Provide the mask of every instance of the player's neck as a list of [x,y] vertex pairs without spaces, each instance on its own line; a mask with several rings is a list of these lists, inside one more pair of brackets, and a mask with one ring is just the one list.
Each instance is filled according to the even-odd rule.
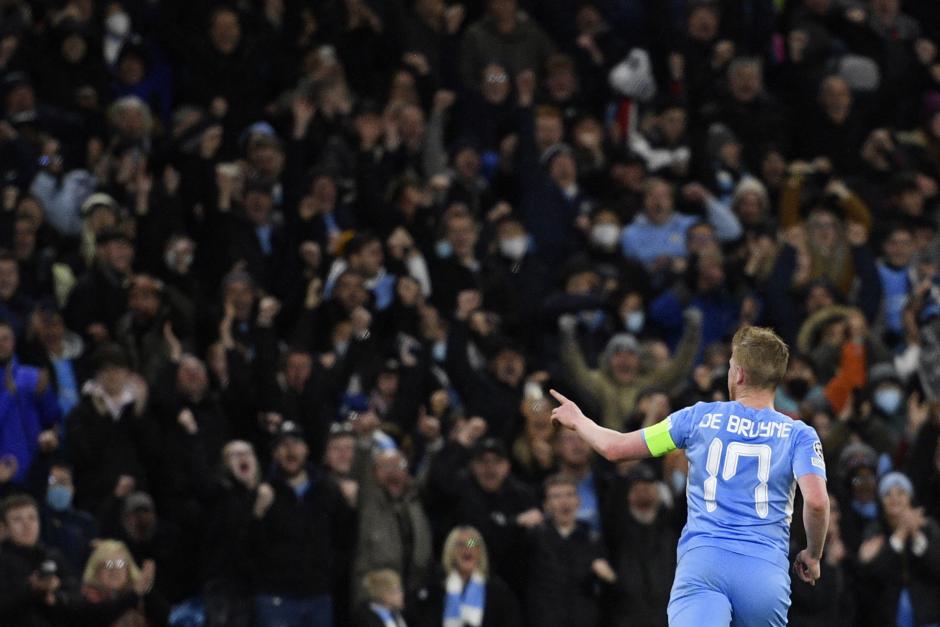
[[735,401],[749,408],[758,409],[774,409],[774,401],[775,393],[773,390],[753,389],[746,388],[738,390],[735,396]]

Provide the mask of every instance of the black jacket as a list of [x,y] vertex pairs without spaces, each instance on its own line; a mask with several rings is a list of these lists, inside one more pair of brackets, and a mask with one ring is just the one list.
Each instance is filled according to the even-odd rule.
[[467,326],[461,323],[453,323],[448,337],[447,352],[445,366],[448,374],[464,403],[469,416],[482,416],[488,424],[487,435],[499,438],[509,447],[521,430],[523,421],[520,410],[522,398],[522,385],[512,387],[498,380],[484,369],[476,370],[471,366],[467,351],[470,336]]
[[126,474],[135,478],[138,490],[147,489],[147,480],[160,444],[159,428],[148,415],[136,416],[132,404],[125,405],[118,420],[114,420],[109,414],[99,412],[90,396],[85,394],[66,419],[66,450],[74,468],[76,493],[75,498],[76,507],[91,512],[97,512],[111,494],[120,476]]
[[250,490],[227,473],[214,486],[214,492],[207,506],[208,520],[205,537],[211,540],[202,544],[203,581],[213,582],[212,587],[243,596],[249,595],[252,575],[252,562],[248,542],[253,520],[252,510],[258,490]]
[[533,627],[589,627],[597,624],[600,585],[592,570],[592,561],[603,557],[603,549],[599,535],[583,523],[578,523],[574,531],[567,537],[563,537],[552,523],[545,523],[529,531],[527,539],[527,549],[528,573],[525,600],[527,624]]
[[651,525],[644,525],[634,519],[625,505],[626,499],[624,495],[620,500],[625,504],[619,511],[611,513],[605,526],[611,557],[611,565],[619,577],[612,591],[614,625],[647,625],[651,627],[666,625],[666,609],[676,569],[676,549],[677,535],[668,513],[663,509]]
[[901,552],[895,552],[890,543],[890,530],[884,530],[884,542],[880,551],[870,562],[859,564],[857,581],[858,607],[857,625],[864,627],[894,624],[901,591],[906,587],[909,591],[916,623],[922,625],[940,622],[940,595],[936,594],[940,586],[940,526],[930,518],[923,530],[928,542],[926,550],[919,556],[914,555],[910,539]]
[[127,297],[123,284],[124,278],[97,262],[78,282],[70,293],[64,313],[67,327],[74,330],[87,338],[86,330],[89,325],[97,323],[104,325],[112,335],[115,333],[117,322],[127,309]]
[[[56,550],[39,545],[29,548],[18,546],[9,541],[4,541],[0,547],[0,624],[19,627],[39,627],[69,625],[73,617],[69,607],[78,600],[78,581],[63,555]],[[47,560],[55,561],[57,568],[57,575],[61,582],[61,589],[56,593],[57,603],[51,607],[46,604],[42,593],[33,591],[28,581],[31,574],[39,570],[41,564]]]
[[254,567],[254,586],[256,593],[301,598],[310,598],[332,593],[334,549],[350,547],[354,538],[353,514],[334,482],[322,472],[309,468],[310,484],[306,492],[299,497],[283,477],[276,476],[269,482],[275,493],[273,504],[262,519],[253,521],[251,531]]
[[512,588],[520,593],[524,588],[525,566],[524,529],[514,521],[518,515],[537,506],[536,499],[527,485],[512,476],[508,477],[501,488],[495,493],[485,492],[467,470],[461,470],[470,453],[458,444],[452,442],[435,456],[430,472],[429,501],[429,514],[432,518],[435,533],[440,539],[456,525],[470,525],[479,530],[486,542],[492,572],[500,575]]

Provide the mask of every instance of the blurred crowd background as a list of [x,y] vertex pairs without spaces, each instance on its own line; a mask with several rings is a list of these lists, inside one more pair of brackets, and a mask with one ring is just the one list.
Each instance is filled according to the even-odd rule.
[[[940,4],[931,0],[125,0],[0,0],[0,498],[0,624],[13,627],[90,625],[143,626],[608,627],[665,625],[677,538],[685,519],[686,462],[680,451],[650,463],[612,465],[597,458],[575,434],[553,429],[548,387],[558,388],[609,428],[634,429],[654,424],[682,405],[725,399],[730,336],[743,324],[770,325],[790,344],[791,362],[776,407],[817,428],[827,458],[832,514],[822,578],[816,588],[793,582],[791,625],[940,625],[940,53]],[[792,544],[804,546],[797,504]]]

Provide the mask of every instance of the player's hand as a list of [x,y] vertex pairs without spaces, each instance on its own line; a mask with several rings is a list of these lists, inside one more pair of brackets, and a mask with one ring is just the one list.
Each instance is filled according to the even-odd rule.
[[805,548],[797,556],[794,563],[794,570],[801,580],[814,586],[820,575],[820,559],[813,557]]
[[572,401],[568,399],[553,389],[549,392],[561,405],[552,411],[552,421],[574,431],[578,423],[586,419],[579,407]]

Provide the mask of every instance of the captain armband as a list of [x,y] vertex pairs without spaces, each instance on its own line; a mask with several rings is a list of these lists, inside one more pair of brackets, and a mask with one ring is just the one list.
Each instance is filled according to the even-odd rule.
[[668,418],[656,424],[641,430],[650,453],[654,457],[660,457],[678,448],[675,443],[670,433],[671,423],[671,418]]

